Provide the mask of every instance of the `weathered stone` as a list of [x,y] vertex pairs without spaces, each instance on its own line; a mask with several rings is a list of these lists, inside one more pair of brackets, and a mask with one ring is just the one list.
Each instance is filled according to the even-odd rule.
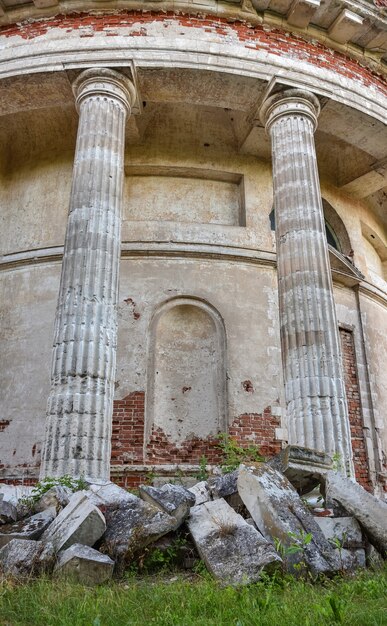
[[115,560],[119,561],[121,565],[130,561],[136,552],[176,528],[176,519],[152,505],[134,496],[132,500],[118,506],[107,507],[105,513],[107,527],[99,549]]
[[51,376],[51,390],[48,402],[45,445],[42,456],[41,476],[82,475],[90,482],[107,481],[110,474],[111,443],[110,439],[115,373],[116,352],[118,280],[121,240],[120,231],[124,168],[125,122],[135,96],[134,86],[123,74],[104,68],[84,70],[76,79],[73,86],[79,116],[78,137],[74,167],[55,326],[54,355]]
[[103,485],[90,485],[89,490],[84,492],[93,504],[98,507],[117,505],[127,502],[133,501],[137,497],[124,489],[113,483],[110,482]]
[[12,524],[6,524],[1,527],[0,538],[0,547],[4,546],[13,539],[34,540],[39,539],[42,535],[49,527],[55,518],[56,512],[54,508],[51,508],[36,514],[30,517]]
[[46,510],[47,508],[54,507],[57,512],[64,508],[68,504],[73,492],[70,488],[60,485],[56,485],[51,488],[44,494],[41,497],[38,501],[34,506],[34,511],[40,512]]
[[[336,554],[313,517],[288,479],[279,472],[266,464],[251,466],[240,465],[238,479],[238,490],[241,497],[260,531],[269,542],[277,538],[285,549],[295,544],[300,545],[300,550],[293,554],[288,555],[287,562],[289,569],[293,570],[295,565],[302,563],[314,574],[327,574],[337,572],[340,568]],[[308,544],[303,543],[303,537],[310,532],[313,537]]]
[[332,458],[327,453],[311,449],[293,445],[289,445],[277,455],[267,462],[269,465],[284,474],[301,495],[308,493],[321,483],[321,475],[332,469]]
[[52,542],[57,552],[67,548],[76,543],[81,543],[88,546],[92,546],[103,534],[106,528],[105,520],[100,510],[91,503],[83,492],[77,492],[71,498],[69,503],[59,514],[53,523],[43,535],[41,540]]
[[384,567],[384,560],[379,552],[371,543],[367,542],[365,551],[366,555],[366,566],[376,569]]
[[9,543],[0,549],[0,571],[3,575],[12,576],[19,578],[25,578],[51,572],[54,566],[55,560],[55,553],[52,544],[39,541],[24,539],[12,539]]
[[352,517],[330,518],[332,517],[315,517],[315,520],[328,540],[337,540],[343,548],[364,548],[364,542],[361,529],[357,520]]
[[104,583],[112,577],[114,566],[114,561],[108,556],[88,546],[80,544],[75,544],[58,554],[58,560],[55,568],[54,573],[59,576],[73,579],[82,584],[89,585],[96,585]]
[[219,477],[210,479],[208,482],[210,491],[212,495],[213,499],[220,498],[224,498],[238,492],[237,486],[238,470],[234,470],[234,471],[223,475]]
[[202,504],[207,501],[211,500],[211,494],[209,488],[208,481],[201,481],[188,489],[195,497],[195,506]]
[[313,93],[296,89],[286,89],[268,97],[261,108],[261,118],[271,139],[273,158],[273,184],[276,225],[276,243],[281,343],[287,417],[290,443],[325,452],[339,454],[347,471],[353,473],[352,451],[339,336],[330,267],[314,140],[314,134],[320,109],[319,100]]
[[358,520],[369,539],[381,553],[385,557],[387,553],[387,504],[369,493],[358,484],[345,477],[340,473],[331,471],[326,475],[326,500],[337,502],[344,507],[347,512]]
[[271,572],[278,568],[281,564],[281,559],[272,546],[261,534],[230,507],[224,499],[217,499],[192,508],[188,526],[199,554],[214,577],[228,584],[247,584],[258,580],[262,571]]
[[350,549],[343,548],[341,549],[336,549],[338,557],[343,569],[351,571],[357,569],[366,567],[366,554],[364,548]]
[[14,485],[0,484],[0,496],[4,501],[11,502],[16,507],[20,499],[29,497],[34,487],[30,486],[18,485]]
[[176,522],[176,529],[184,520],[189,514],[191,506],[195,505],[195,497],[191,492],[180,485],[166,484],[161,487],[157,488],[150,486],[140,486],[140,497],[144,500],[154,505],[175,518]]
[[12,503],[2,499],[1,493],[0,495],[0,524],[8,524],[16,521],[18,517],[17,512],[17,508]]

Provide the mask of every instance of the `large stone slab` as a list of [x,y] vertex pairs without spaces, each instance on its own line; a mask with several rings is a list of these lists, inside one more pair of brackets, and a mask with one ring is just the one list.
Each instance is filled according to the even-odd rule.
[[321,477],[332,469],[332,458],[327,454],[323,452],[289,444],[286,448],[268,462],[270,466],[284,474],[301,495],[308,493],[314,489],[321,481]]
[[0,495],[4,501],[10,502],[16,506],[21,498],[28,498],[31,494],[34,488],[33,486],[15,485],[0,484]]
[[57,552],[67,548],[76,543],[81,543],[85,545],[92,546],[102,536],[106,529],[106,525],[104,517],[98,508],[91,503],[85,494],[81,492],[77,492],[71,498],[69,503],[58,515],[53,523],[42,536],[42,540],[52,542]]
[[[260,531],[268,541],[278,540],[286,555],[288,569],[295,572],[299,565],[305,566],[314,574],[330,574],[340,570],[340,565],[335,552],[311,514],[302,501],[297,492],[285,476],[267,464],[258,464],[250,466],[240,465],[238,476],[238,492]],[[296,552],[289,554],[290,549],[297,546],[301,548]],[[305,538],[310,533],[312,537],[311,541],[306,544]]]
[[354,517],[342,517],[338,518],[326,517],[315,517],[315,520],[328,540],[339,542],[343,548],[364,548],[364,541],[360,525]]
[[210,478],[208,482],[210,491],[213,499],[220,498],[224,498],[233,494],[237,493],[237,487],[238,469],[233,471],[215,478]]
[[369,539],[381,553],[385,558],[387,554],[387,504],[366,491],[357,483],[350,480],[341,474],[333,471],[326,474],[325,495],[328,503],[331,501],[336,502],[343,507],[347,512],[358,520]]
[[0,535],[0,547],[3,547],[13,539],[32,540],[38,540],[49,527],[55,518],[56,512],[54,508],[51,508],[27,518],[12,524],[6,524],[1,526]]
[[107,506],[118,505],[132,501],[137,497],[124,489],[113,483],[110,482],[103,485],[92,484],[85,493],[89,498],[92,503],[102,509]]
[[104,583],[112,577],[114,566],[114,561],[108,555],[102,554],[98,551],[88,546],[80,544],[75,544],[58,554],[58,560],[54,571],[55,575],[72,579],[82,584],[89,585],[96,585]]
[[177,529],[189,514],[190,509],[195,503],[195,496],[187,489],[180,485],[170,484],[166,484],[158,488],[146,485],[140,486],[140,497],[145,501],[156,506],[176,519],[176,527]]
[[27,578],[45,573],[50,573],[54,567],[55,559],[55,553],[53,545],[50,543],[25,539],[12,539],[9,543],[0,549],[0,572],[6,576],[12,576],[16,578]]
[[208,481],[202,481],[198,483],[187,489],[195,496],[195,501],[194,506],[199,505],[211,500],[211,494],[209,488]]
[[214,577],[225,583],[235,585],[246,584],[259,580],[262,571],[272,572],[281,566],[281,560],[274,548],[261,534],[230,507],[224,499],[212,500],[192,508],[188,526],[199,554]]
[[113,559],[119,562],[119,567],[131,561],[136,552],[176,528],[176,519],[152,505],[133,495],[133,499],[118,506],[107,507],[105,513],[107,527],[99,548],[103,553],[107,554]]
[[37,512],[40,512],[52,507],[58,512],[66,506],[69,502],[73,492],[70,488],[60,485],[56,485],[51,487],[48,491],[41,496],[34,506],[34,510]]
[[11,523],[16,522],[18,517],[17,513],[17,509],[15,505],[8,501],[4,500],[0,493],[0,524],[7,524]]

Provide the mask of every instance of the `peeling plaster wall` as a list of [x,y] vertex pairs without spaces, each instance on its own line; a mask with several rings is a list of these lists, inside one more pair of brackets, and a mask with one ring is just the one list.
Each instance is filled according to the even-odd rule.
[[37,465],[40,461],[40,450],[44,435],[46,402],[48,398],[53,326],[60,272],[60,264],[24,268],[1,273],[0,324],[0,352],[1,356],[0,371],[1,384],[0,389],[0,421],[9,421],[9,425],[1,432],[0,449],[0,468],[10,466]]

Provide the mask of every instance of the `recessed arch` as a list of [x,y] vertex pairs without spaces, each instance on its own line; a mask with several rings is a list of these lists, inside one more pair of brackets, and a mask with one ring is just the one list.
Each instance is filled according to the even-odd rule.
[[226,335],[223,321],[218,311],[208,303],[198,298],[185,296],[171,299],[161,304],[155,312],[151,320],[148,345],[148,360],[144,450],[145,458],[147,453],[147,446],[153,430],[161,431],[171,443],[178,447],[186,441],[193,439],[206,439],[226,430]]

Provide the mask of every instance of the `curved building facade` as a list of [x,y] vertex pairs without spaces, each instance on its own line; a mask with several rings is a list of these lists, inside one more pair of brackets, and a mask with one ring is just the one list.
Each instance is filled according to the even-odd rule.
[[227,432],[243,446],[255,444],[269,457],[291,443],[330,453],[343,470],[379,496],[386,489],[387,419],[387,150],[386,107],[387,15],[382,2],[298,0],[186,1],[179,2],[18,0],[0,0],[0,282],[1,399],[0,408],[0,480],[32,482],[42,475],[75,474],[100,482],[110,477],[124,485],[135,485],[149,470],[156,474],[197,473],[198,464],[219,462],[218,434]]

